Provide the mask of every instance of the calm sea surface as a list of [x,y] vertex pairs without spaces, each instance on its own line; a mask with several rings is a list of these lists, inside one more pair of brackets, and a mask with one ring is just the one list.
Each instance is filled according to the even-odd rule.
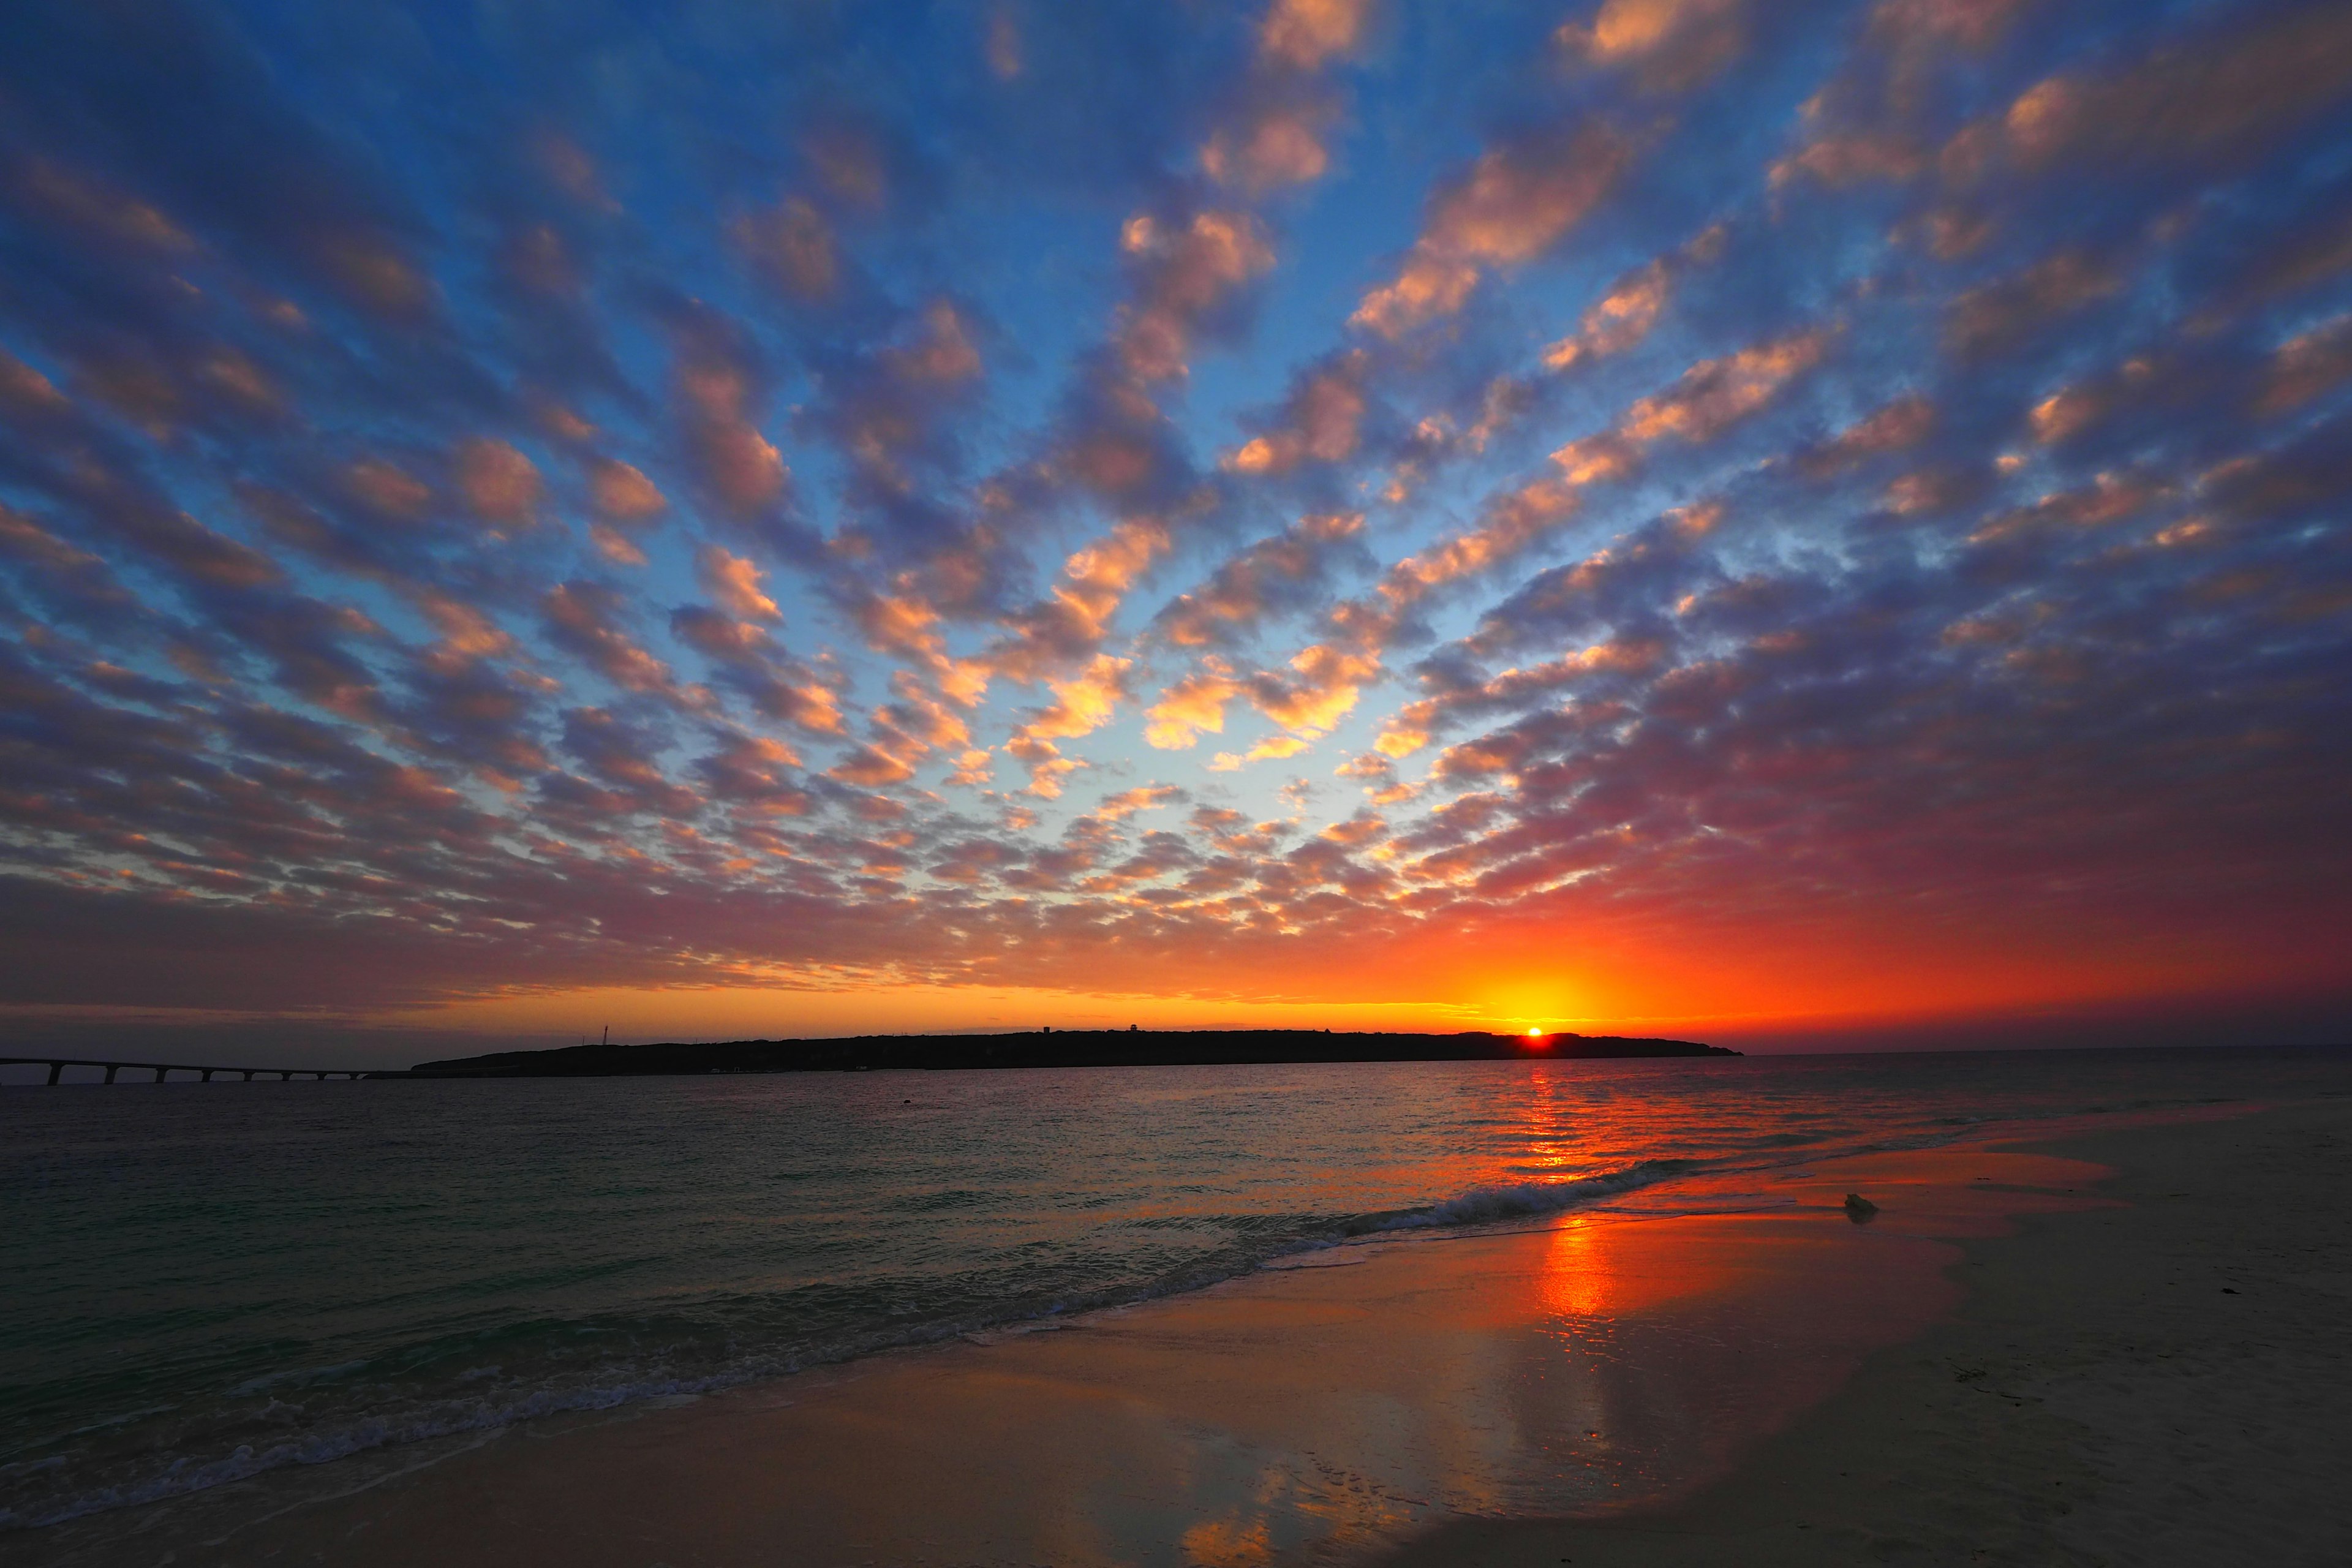
[[2001,1122],[2214,1100],[2296,1098],[2352,1089],[2352,1056],[2335,1051],[2005,1053],[1610,1063],[1489,1063],[863,1074],[630,1080],[167,1085],[0,1089],[0,1529],[30,1526],[553,1413],[719,1387],[887,1348],[1205,1285],[1286,1253],[1376,1230],[1465,1226],[1600,1205],[1672,1205],[1677,1184],[1857,1149],[1936,1143]]

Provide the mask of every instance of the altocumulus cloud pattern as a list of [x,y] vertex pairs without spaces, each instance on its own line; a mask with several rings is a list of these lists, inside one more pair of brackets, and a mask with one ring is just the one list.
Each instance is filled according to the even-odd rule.
[[1522,974],[1561,976],[1572,1011],[1605,1018],[1916,1009],[2341,983],[2352,739],[2352,11],[2340,5],[1960,0],[1044,5],[32,4],[0,18],[0,832],[7,1003],[52,1024],[87,1009],[394,1011],[520,988],[1017,986],[1060,992],[1443,1003],[1491,1017]]

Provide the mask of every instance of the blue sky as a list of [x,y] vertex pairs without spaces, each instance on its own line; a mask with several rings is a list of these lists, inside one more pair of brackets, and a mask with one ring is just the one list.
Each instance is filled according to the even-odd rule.
[[2352,265],[2352,21],[2329,5],[1945,0],[1043,5],[21,5],[0,24],[0,835],[1,1005],[35,1035],[163,1027],[436,1028],[537,1038],[611,1016],[677,1035],[1125,1019],[1746,1028],[2256,1000],[2299,1019],[2343,994]]

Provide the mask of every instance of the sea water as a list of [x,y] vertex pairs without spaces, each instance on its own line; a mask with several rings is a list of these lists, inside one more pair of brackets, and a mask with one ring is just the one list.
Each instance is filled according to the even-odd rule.
[[1297,1252],[1375,1233],[1425,1234],[1600,1206],[1672,1207],[1699,1177],[1717,1204],[1734,1176],[1852,1151],[1924,1145],[2048,1118],[2352,1090],[2352,1055],[2326,1051],[2096,1052],[1590,1062],[1543,1061],[824,1074],[633,1079],[233,1083],[0,1089],[0,1531],[174,1500],[289,1468],[357,1464],[524,1419],[719,1388],[873,1352],[1198,1288]]

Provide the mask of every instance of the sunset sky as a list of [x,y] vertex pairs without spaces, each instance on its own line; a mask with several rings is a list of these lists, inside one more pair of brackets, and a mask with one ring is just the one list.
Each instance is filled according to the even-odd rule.
[[1339,0],[949,3],[33,3],[0,17],[0,1010],[13,1041],[260,1040],[407,1059],[467,1044],[1141,1023],[1675,1032],[1734,1045],[2163,1026],[2272,1039],[2342,1034],[2352,998],[2352,7],[2143,0]]

